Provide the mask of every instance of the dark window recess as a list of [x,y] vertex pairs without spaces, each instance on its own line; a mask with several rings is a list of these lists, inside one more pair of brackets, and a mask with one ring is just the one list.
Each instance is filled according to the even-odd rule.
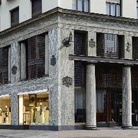
[[97,33],[97,55],[99,56],[106,57],[117,58],[121,58],[123,55],[123,44],[124,40],[123,38],[125,37],[121,36],[112,34],[107,34]]
[[74,39],[74,54],[81,55],[86,55],[87,47],[87,33],[79,32],[75,32]]
[[116,16],[121,16],[121,4],[120,3],[122,2],[116,3],[110,2],[106,2],[106,13],[107,15]]
[[5,48],[0,48],[0,84],[4,84],[8,83],[8,47],[3,47]]
[[138,59],[138,37],[132,37],[132,41],[133,49],[133,59]]
[[121,90],[122,86],[122,69],[118,67],[114,66],[109,66],[107,64],[105,68],[105,66],[101,67],[103,66],[97,66],[96,69],[96,87],[99,88],[103,89],[106,88],[111,88],[109,89],[114,88],[120,88]]
[[134,89],[138,89],[138,72],[137,74],[138,67],[132,67],[131,75],[132,77],[131,76],[132,80],[132,88]]
[[27,55],[28,59],[27,63],[28,69],[27,73],[28,71],[27,77],[28,75],[28,79],[39,78],[44,76],[45,74],[45,38],[42,34],[41,36],[36,36],[28,39],[28,46]]
[[36,16],[42,13],[42,0],[32,0],[32,17]]
[[85,74],[86,70],[85,72],[86,68],[85,70],[85,64],[82,62],[75,62],[75,86],[85,86],[85,78],[86,74],[85,76],[86,72]]
[[15,25],[19,24],[19,7],[16,8],[10,11],[11,15],[11,26],[15,26]]

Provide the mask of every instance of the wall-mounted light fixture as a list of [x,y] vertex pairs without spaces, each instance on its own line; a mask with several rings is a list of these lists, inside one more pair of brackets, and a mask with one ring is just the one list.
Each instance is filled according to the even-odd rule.
[[67,47],[68,47],[72,44],[69,43],[72,42],[72,33],[70,31],[69,37],[64,38],[64,40],[62,40],[62,44]]

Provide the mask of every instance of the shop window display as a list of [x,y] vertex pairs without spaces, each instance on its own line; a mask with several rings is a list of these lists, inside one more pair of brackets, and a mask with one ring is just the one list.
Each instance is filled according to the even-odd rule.
[[48,100],[49,98],[47,93],[42,93],[44,94],[34,94],[24,95],[23,98],[23,124],[26,125],[48,125],[49,123],[49,100]]
[[10,96],[5,96],[7,97],[0,97],[0,125],[10,125],[11,123],[11,100]]

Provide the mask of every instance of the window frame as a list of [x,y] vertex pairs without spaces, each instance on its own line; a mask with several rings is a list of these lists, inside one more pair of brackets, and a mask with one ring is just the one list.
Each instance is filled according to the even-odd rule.
[[[11,27],[14,26],[18,25],[19,23],[19,6],[17,7],[13,8],[15,9],[10,10],[10,17]],[[13,16],[13,14],[14,14],[14,15]],[[17,15],[18,15],[18,16],[17,17]],[[16,18],[15,19],[15,17],[16,17]],[[14,20],[14,21],[13,22],[13,20]]]
[[[39,15],[42,13],[42,0],[31,0],[31,13],[32,13],[32,17],[35,17]],[[35,4],[33,2],[39,1],[40,3],[39,3],[39,6],[37,5],[37,10],[34,11],[34,8],[33,8]],[[38,9],[38,6],[40,9]],[[40,7],[39,7],[40,6]]]
[[[76,7],[74,8],[76,9],[72,8],[75,10],[79,11],[84,12],[90,12],[90,0],[81,0],[81,7],[82,5],[81,10],[79,10],[79,6],[78,3],[79,5],[79,0],[75,0],[75,3],[76,5],[72,7]],[[88,3],[88,8],[87,6],[88,10],[88,11],[85,10],[85,1],[89,2]]]
[[[107,0],[106,5],[106,14],[112,16],[119,17],[123,15],[121,14],[122,12],[121,13],[122,7],[121,9],[122,5],[121,7],[121,1],[118,3],[112,2],[108,2]],[[111,6],[115,6],[114,13],[116,14],[112,15],[112,10]],[[117,11],[118,8],[116,7],[120,6],[119,11]],[[108,8],[108,13],[107,11]],[[119,13],[119,14],[118,15],[118,13]]]

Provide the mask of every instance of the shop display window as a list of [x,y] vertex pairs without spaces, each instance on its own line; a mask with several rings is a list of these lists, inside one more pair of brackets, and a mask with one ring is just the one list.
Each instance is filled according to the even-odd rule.
[[[19,113],[21,113],[24,115],[19,114],[20,124],[22,123],[24,125],[48,125],[49,123],[49,97],[48,93],[42,93],[40,94],[35,94],[23,95],[23,105],[22,103],[23,107],[21,108],[19,108],[19,110],[23,110],[23,112],[19,111]],[[21,98],[19,95],[19,102],[21,101],[20,98]],[[22,121],[20,118],[21,118],[20,116],[22,116]]]
[[0,97],[0,125],[10,125],[11,123],[11,100],[10,96],[2,96],[4,97]]

